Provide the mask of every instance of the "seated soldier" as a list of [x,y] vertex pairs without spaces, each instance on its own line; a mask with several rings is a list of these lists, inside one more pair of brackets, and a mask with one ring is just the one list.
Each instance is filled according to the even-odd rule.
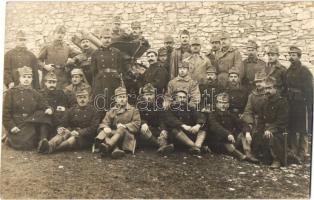
[[71,83],[73,83],[69,85],[64,88],[65,93],[71,97],[71,95],[75,97],[75,94],[80,91],[85,90],[87,90],[90,96],[91,94],[91,89],[90,85],[88,85],[87,81],[83,72],[82,69],[78,68],[74,68],[71,72]]
[[189,64],[185,62],[181,63],[183,64],[179,64],[178,69],[178,76],[170,81],[168,84],[166,104],[166,108],[171,102],[171,97],[174,96],[177,91],[185,91],[191,99],[189,102],[189,106],[196,108],[200,102],[201,97],[199,87],[197,82],[193,80],[192,79],[189,75]]
[[95,140],[96,149],[100,149],[102,156],[106,156],[110,153],[112,158],[120,158],[124,156],[126,151],[130,151],[134,153],[136,145],[136,141],[135,137],[136,133],[138,133],[141,123],[140,115],[138,110],[130,105],[128,103],[127,93],[125,88],[120,87],[115,90],[115,99],[116,105],[109,110],[100,124],[98,130],[99,133]]
[[168,139],[168,134],[161,120],[164,109],[163,109],[162,105],[158,105],[157,98],[163,97],[161,95],[156,97],[157,92],[155,88],[154,88],[152,84],[148,83],[142,89],[142,94],[143,92],[142,98],[140,98],[137,104],[137,107],[140,113],[141,119],[141,124],[139,141],[147,142],[151,145],[158,147],[157,153],[166,154],[172,152],[174,148],[173,144],[168,144],[167,137]]
[[[226,151],[226,152],[242,161],[246,160],[255,163],[259,161],[251,155],[250,148],[252,139],[250,133],[250,128],[247,123],[240,119],[236,116],[232,114],[228,111],[229,105],[229,95],[225,93],[221,93],[217,95],[216,109],[213,113],[215,120],[226,130],[223,136],[217,137],[218,133],[211,138],[213,140],[209,140],[210,144],[210,148],[214,151]],[[245,155],[240,152],[237,148],[243,148]]]
[[99,117],[96,111],[93,106],[89,102],[89,94],[87,90],[83,90],[76,93],[77,106],[76,105],[65,112],[65,115],[61,123],[57,129],[57,135],[52,138],[49,142],[45,141],[41,147],[40,152],[45,153],[51,153],[57,151],[76,149],[80,149],[84,148],[91,147],[93,142],[96,135],[97,127],[99,123]]
[[169,131],[173,140],[178,141],[182,143],[186,146],[189,147],[189,151],[193,154],[201,154],[201,148],[206,136],[206,132],[203,129],[206,120],[204,115],[196,110],[195,108],[188,105],[188,94],[184,91],[176,91],[175,96],[175,101],[171,104],[169,108],[164,114],[163,120]]
[[276,79],[272,77],[268,77],[265,81],[265,87],[264,85],[265,94],[267,98],[263,104],[259,118],[259,122],[258,129],[259,133],[263,134],[263,143],[265,147],[263,157],[273,163],[269,166],[273,169],[278,168],[284,164],[284,156],[287,152],[284,151],[284,136],[283,134],[286,130],[288,123],[288,119],[289,109],[287,100],[283,97],[280,96],[280,89],[277,88],[276,83]]
[[4,126],[8,132],[7,141],[9,145],[15,149],[22,150],[28,150],[33,148],[38,145],[38,140],[40,141],[38,147],[40,147],[43,141],[49,137],[49,128],[51,125],[51,118],[47,115],[52,115],[53,111],[45,100],[37,91],[32,88],[32,68],[25,66],[18,69],[19,76],[19,80],[20,84],[6,91],[6,94],[4,98],[3,117],[3,122]]

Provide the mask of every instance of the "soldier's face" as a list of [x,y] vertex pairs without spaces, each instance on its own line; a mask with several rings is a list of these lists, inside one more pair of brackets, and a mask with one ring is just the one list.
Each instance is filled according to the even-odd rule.
[[231,43],[231,42],[230,38],[221,38],[221,43],[222,47],[229,47]]
[[189,44],[190,37],[188,35],[182,34],[180,37],[181,44],[185,45],[188,44]]
[[164,43],[166,48],[168,48],[173,47],[174,43],[172,42],[166,42]]
[[122,23],[116,22],[114,23],[113,24],[113,29],[119,29],[121,24]]
[[276,94],[277,91],[275,87],[273,86],[265,86],[264,89],[266,96],[268,96],[268,97],[273,95]]
[[19,80],[21,85],[26,86],[27,86],[31,85],[32,81],[32,75],[26,74],[28,75],[24,75],[20,76]]
[[17,41],[16,44],[17,42],[16,46],[21,47],[25,47],[26,45],[26,39],[19,38],[18,40],[17,38]]
[[207,73],[206,77],[209,82],[213,82],[217,79],[217,75],[214,73]]
[[154,53],[151,53],[147,54],[147,59],[149,63],[149,64],[153,64],[153,63],[157,62],[157,55]]
[[117,105],[120,106],[125,106],[126,105],[128,101],[127,96],[126,94],[123,94],[116,96],[115,99]]
[[82,107],[82,106],[86,106],[88,104],[89,100],[89,96],[87,95],[80,95],[76,96],[76,97],[78,105]]
[[257,53],[257,50],[253,48],[247,48],[247,51],[248,57],[256,57]]
[[176,102],[181,103],[187,103],[188,99],[186,94],[182,92],[178,92],[175,97]]
[[229,102],[224,102],[218,101],[216,104],[216,108],[221,111],[223,111],[223,112],[228,110],[229,108]]
[[221,41],[215,41],[211,43],[212,49],[214,51],[215,51],[219,50],[221,45],[220,42]]
[[144,100],[148,102],[154,102],[155,98],[155,94],[153,93],[144,93],[143,96]]
[[109,36],[100,36],[100,39],[102,43],[104,46],[108,46],[111,42],[111,37]]
[[234,85],[238,84],[239,80],[239,76],[236,74],[229,74],[229,82]]
[[84,49],[89,49],[90,47],[90,41],[88,40],[82,40],[81,43],[81,47]]
[[71,81],[73,85],[78,85],[80,83],[82,83],[80,82],[84,79],[83,78],[82,76],[78,74],[74,74],[73,76],[72,74]]
[[45,86],[46,86],[48,90],[55,90],[56,89],[57,81],[53,80],[48,80],[45,82]]
[[188,72],[188,68],[184,67],[180,67],[178,70],[178,73],[180,77],[183,77],[187,76]]
[[55,33],[55,40],[63,41],[62,40],[64,39],[65,35],[65,33]]
[[165,63],[167,59],[167,55],[159,55],[158,59],[159,57],[159,61],[162,61],[160,62]]
[[255,81],[255,85],[258,90],[263,90],[264,85],[264,81],[260,81],[262,80],[258,81]]
[[141,28],[139,27],[133,27],[132,30],[133,35],[140,35],[141,33]]
[[297,53],[289,53],[289,61],[292,62],[296,61],[300,59]]
[[192,46],[191,44],[191,49],[192,53],[199,53],[201,49],[201,45],[197,44],[193,44]]
[[279,56],[278,54],[272,53],[268,53],[268,61],[271,63],[276,62],[278,60]]

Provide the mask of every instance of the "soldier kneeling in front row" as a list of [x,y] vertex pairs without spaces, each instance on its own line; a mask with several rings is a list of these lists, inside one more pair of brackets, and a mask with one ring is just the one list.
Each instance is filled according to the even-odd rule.
[[99,117],[93,105],[89,104],[89,94],[87,90],[83,90],[76,93],[76,98],[78,104],[66,111],[63,119],[60,126],[57,129],[57,135],[50,140],[46,141],[42,144],[40,152],[45,153],[51,153],[55,151],[88,148],[86,147],[91,147],[93,142],[96,135],[97,127],[99,123]]

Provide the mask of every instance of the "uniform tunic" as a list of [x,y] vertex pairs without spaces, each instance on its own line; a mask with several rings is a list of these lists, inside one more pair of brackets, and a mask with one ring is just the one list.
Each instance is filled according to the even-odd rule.
[[286,89],[286,73],[287,69],[277,61],[274,64],[270,63],[267,64],[265,70],[267,77],[272,77],[276,79],[276,86],[279,90],[281,95],[282,95],[285,93]]
[[150,66],[145,72],[143,76],[144,76],[144,85],[148,83],[150,83],[154,86],[153,87],[157,89],[157,93],[160,94],[164,93],[168,84],[168,73],[164,67],[163,68],[159,62],[157,62],[150,65]]
[[185,59],[184,58],[184,62],[187,62],[189,65],[189,73],[192,79],[198,82],[198,84],[204,84],[206,81],[206,73],[208,68],[212,67],[210,60],[206,57],[202,55],[198,54],[193,54],[191,55]]
[[253,90],[254,86],[254,80],[256,72],[265,71],[266,64],[263,60],[259,59],[256,57],[253,58],[247,58],[243,61],[244,67],[244,73],[242,81],[242,85],[248,89],[248,92],[250,92]]
[[187,56],[191,55],[191,47],[188,43],[188,45],[181,45],[173,50],[171,55],[170,64],[170,75],[171,79],[177,77],[178,73],[178,68],[179,64],[181,64],[183,59],[189,57]]

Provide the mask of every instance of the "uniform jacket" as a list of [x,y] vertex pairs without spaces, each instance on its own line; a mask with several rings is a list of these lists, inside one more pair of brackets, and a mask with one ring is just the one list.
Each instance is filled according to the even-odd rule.
[[207,57],[210,61],[212,66],[216,69],[218,69],[218,65],[217,54],[218,51],[211,51],[206,55]]
[[216,97],[215,96],[220,93],[222,92],[222,90],[218,85],[217,81],[212,82],[214,83],[208,83],[208,82],[204,84],[200,84],[199,86],[201,95],[201,99],[200,108],[206,108],[212,111],[214,109],[215,105],[215,101]]
[[279,61],[278,61],[272,65],[269,62],[267,65],[265,69],[265,71],[267,75],[268,78],[270,76],[276,79],[276,84],[278,88],[279,89],[281,94],[284,94],[286,90],[286,73],[287,69],[282,65],[281,65]]
[[225,51],[218,51],[217,54],[217,59],[218,67],[217,71],[218,75],[218,84],[223,87],[226,87],[228,80],[229,73],[228,75],[228,73],[230,68],[234,67],[238,69],[240,72],[240,80],[242,79],[243,75],[243,65],[241,53],[235,48],[234,47],[230,47]]
[[196,81],[200,84],[204,84],[206,81],[206,72],[208,68],[212,66],[210,60],[205,56],[198,54],[193,54],[183,60],[189,64],[189,72],[192,79]]
[[197,104],[199,104],[201,97],[199,87],[196,81],[192,80],[193,79],[189,76],[187,76],[183,78],[179,76],[170,81],[168,84],[168,88],[167,90],[168,96],[173,96],[173,94],[177,91],[181,90],[186,91],[189,96],[190,100],[190,104],[196,107]]
[[243,61],[244,67],[244,73],[242,81],[242,85],[246,87],[250,91],[252,91],[254,87],[254,80],[256,72],[263,71],[265,71],[266,63],[262,60],[256,57],[252,58],[247,58]]
[[163,115],[164,110],[160,104],[160,106],[154,105],[151,103],[144,100],[140,100],[137,104],[137,107],[140,113],[141,121],[141,125],[146,123],[147,125],[155,128],[159,128],[164,126],[161,119]]
[[189,45],[184,45],[186,46],[181,45],[178,47],[174,48],[174,50],[172,52],[170,60],[170,73],[171,79],[175,78],[178,74],[178,69],[179,63],[182,63],[182,60],[187,57],[191,54],[191,46]]
[[229,94],[229,101],[230,105],[229,109],[231,113],[238,115],[243,113],[246,105],[247,103],[248,96],[248,92],[247,89],[239,85],[240,86],[234,87],[235,86],[228,85],[226,89],[224,91]]
[[90,95],[91,93],[91,89],[90,85],[86,84],[88,83],[81,82],[80,84],[76,85],[71,84],[65,87],[64,91],[66,94],[73,93],[71,94],[76,94],[78,92],[83,90],[87,90]]
[[19,75],[17,71],[18,68],[25,66],[32,67],[33,79],[32,85],[34,89],[38,89],[40,88],[38,71],[38,62],[36,56],[25,47],[15,47],[14,49],[10,50],[5,54],[4,59],[4,83],[5,83],[7,87],[9,83],[14,82],[16,87],[19,83]]
[[151,64],[150,66],[145,72],[143,76],[144,76],[144,85],[148,83],[151,83],[156,89],[157,87],[157,93],[160,94],[164,92],[162,91],[165,91],[169,80],[168,79],[168,73],[164,67],[158,62]]

